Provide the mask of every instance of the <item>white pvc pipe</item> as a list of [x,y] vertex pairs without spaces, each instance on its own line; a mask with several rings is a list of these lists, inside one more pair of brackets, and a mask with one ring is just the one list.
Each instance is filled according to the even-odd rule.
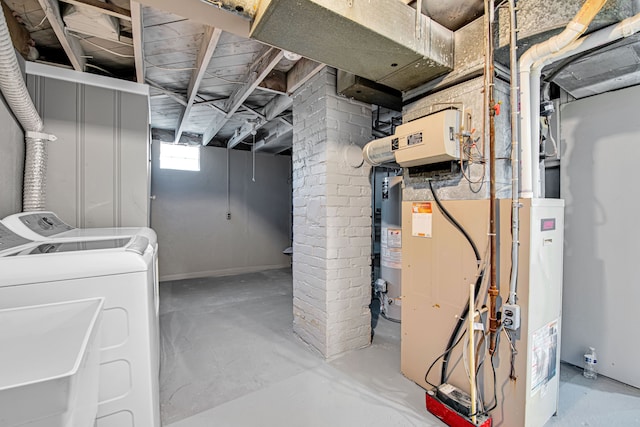
[[564,49],[554,54],[548,56],[544,59],[535,63],[533,67],[542,69],[545,66],[554,62],[598,47],[630,36],[640,31],[640,13],[618,23],[602,29],[579,39],[572,43]]
[[541,194],[539,160],[538,156],[539,130],[538,122],[539,118],[540,82],[540,70],[532,70],[534,64],[564,49],[583,34],[592,20],[606,2],[606,0],[586,0],[581,9],[567,26],[563,32],[543,42],[533,46],[520,58],[519,65],[521,97],[521,159],[522,163],[521,176],[521,198],[539,198]]

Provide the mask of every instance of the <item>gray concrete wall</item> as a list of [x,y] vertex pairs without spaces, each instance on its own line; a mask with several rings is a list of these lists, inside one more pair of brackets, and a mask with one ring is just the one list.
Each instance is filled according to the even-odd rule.
[[22,210],[22,188],[24,164],[25,143],[23,133],[21,128],[14,118],[0,94],[0,129],[2,129],[2,137],[0,143],[0,218],[4,217]]
[[637,160],[640,155],[640,123],[636,117],[640,106],[640,86],[586,98],[563,105],[560,112],[562,157],[561,166],[561,196],[566,202],[562,347],[561,356],[564,360],[581,366],[583,355],[590,345],[596,347],[600,373],[636,387],[640,387],[640,371],[637,360],[640,348],[637,336],[635,315],[640,294],[637,269],[640,235],[637,220],[640,203],[636,193]]
[[230,170],[231,220],[226,220],[227,206],[227,152],[225,148],[201,147],[201,172],[159,169],[159,142],[152,143],[152,194],[156,197],[152,204],[151,226],[157,231],[160,246],[159,259],[160,280],[165,280],[231,274],[290,266],[291,257],[282,254],[283,250],[290,246],[291,206],[290,157],[256,154],[256,181],[252,182],[252,160],[250,151],[230,150]]

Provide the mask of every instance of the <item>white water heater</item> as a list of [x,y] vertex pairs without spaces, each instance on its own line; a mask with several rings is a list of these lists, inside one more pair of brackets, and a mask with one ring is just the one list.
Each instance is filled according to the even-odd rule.
[[380,278],[386,282],[386,292],[382,293],[381,304],[382,313],[391,320],[401,321],[401,278],[402,256],[402,207],[401,203],[402,193],[402,177],[398,176],[384,177],[382,188],[381,215],[381,239]]

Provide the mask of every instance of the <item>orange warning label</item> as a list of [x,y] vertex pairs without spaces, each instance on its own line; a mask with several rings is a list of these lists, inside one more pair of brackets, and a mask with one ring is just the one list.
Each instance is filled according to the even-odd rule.
[[412,205],[412,236],[417,237],[428,238],[432,238],[432,206],[431,202],[414,202]]
[[412,206],[412,213],[424,213],[424,214],[428,213],[428,214],[432,213],[432,207],[431,202],[414,202]]

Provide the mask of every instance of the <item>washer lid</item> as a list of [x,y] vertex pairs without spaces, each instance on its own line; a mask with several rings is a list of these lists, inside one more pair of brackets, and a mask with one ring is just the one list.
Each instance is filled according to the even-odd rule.
[[130,238],[125,238],[123,239],[97,240],[89,241],[60,241],[62,242],[53,241],[42,243],[35,247],[31,247],[26,250],[12,254],[13,255],[38,255],[52,253],[73,252],[94,250],[124,248],[131,240]]

